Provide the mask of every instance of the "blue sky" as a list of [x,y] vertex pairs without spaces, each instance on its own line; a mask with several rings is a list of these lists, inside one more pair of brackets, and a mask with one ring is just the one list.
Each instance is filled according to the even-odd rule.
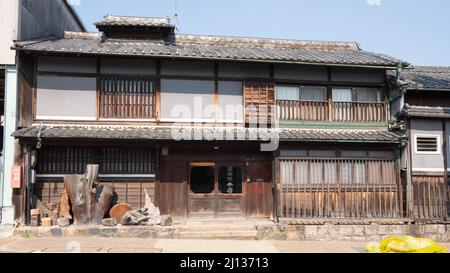
[[[228,35],[293,39],[322,40],[341,40],[358,41],[364,49],[397,57],[418,65],[450,66],[450,1],[445,0],[298,0],[179,0],[179,23],[180,33]],[[99,20],[106,14],[163,17],[168,16],[173,18],[175,11],[175,0],[71,0],[90,32],[95,30],[93,23]]]

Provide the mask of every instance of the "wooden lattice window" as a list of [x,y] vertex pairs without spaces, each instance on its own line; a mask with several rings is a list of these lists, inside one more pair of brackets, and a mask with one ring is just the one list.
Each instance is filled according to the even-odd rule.
[[245,104],[245,115],[246,123],[260,123],[261,120],[265,120],[269,123],[271,123],[273,116],[273,112],[275,100],[274,83],[270,82],[246,82],[244,90]]
[[156,95],[155,97],[156,84],[155,80],[147,78],[136,78],[114,77],[102,77],[100,85],[100,118],[115,119],[154,119],[156,111]]
[[124,176],[131,175],[145,175],[154,174],[155,170],[155,149],[151,147],[97,147],[75,146],[45,146],[38,150],[37,174],[43,175],[48,174],[55,174],[59,175],[66,174],[83,174],[87,164],[99,164],[99,174],[104,175],[120,175]]

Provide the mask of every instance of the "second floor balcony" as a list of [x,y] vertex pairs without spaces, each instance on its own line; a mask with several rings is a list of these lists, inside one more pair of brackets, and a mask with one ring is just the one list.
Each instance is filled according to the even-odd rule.
[[276,115],[279,121],[300,122],[340,122],[363,123],[386,123],[388,113],[387,104],[380,90],[367,88],[335,88],[328,92],[326,87],[309,87],[277,86]]

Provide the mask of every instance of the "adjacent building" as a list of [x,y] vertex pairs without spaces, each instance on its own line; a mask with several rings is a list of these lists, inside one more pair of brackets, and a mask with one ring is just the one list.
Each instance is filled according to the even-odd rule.
[[404,100],[404,109],[398,114],[399,122],[404,124],[409,141],[407,158],[408,180],[410,184],[409,198],[411,213],[415,219],[446,219],[448,215],[448,203],[449,197],[448,186],[450,131],[450,67],[417,67],[413,70],[403,72],[401,79],[405,91]]
[[11,224],[15,218],[14,213],[13,191],[11,185],[13,164],[17,161],[16,155],[19,147],[11,134],[18,129],[18,103],[21,99],[18,94],[19,85],[26,83],[22,79],[27,76],[23,73],[19,73],[19,61],[16,51],[11,49],[16,40],[36,40],[43,39],[63,37],[65,30],[84,31],[84,27],[74,9],[64,0],[1,0],[0,5],[0,103],[1,122],[0,133],[1,137],[0,142],[1,157],[0,164],[1,173],[0,178],[0,223]]

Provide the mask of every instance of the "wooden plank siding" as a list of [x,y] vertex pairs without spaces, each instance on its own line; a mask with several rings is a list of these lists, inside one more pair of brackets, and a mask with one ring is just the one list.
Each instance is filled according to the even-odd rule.
[[279,158],[279,187],[280,191],[279,202],[281,217],[293,219],[308,218],[355,218],[359,219],[370,218],[403,218],[402,198],[403,194],[396,168],[396,160],[367,159],[305,158]]
[[414,206],[413,211],[413,217],[417,220],[438,220],[447,219],[448,213],[449,187],[447,183],[444,183],[444,177],[442,174],[434,175],[423,175],[413,174],[412,179],[413,202]]
[[[141,182],[135,181],[131,182],[123,181],[111,182],[105,181],[101,181],[100,184],[114,186],[117,197],[114,201],[114,203],[129,203],[133,208],[138,209],[144,207],[145,197],[145,193],[144,189],[146,189],[150,197],[154,200],[155,184],[154,182]],[[39,180],[34,186],[33,190],[34,198],[39,199],[43,204],[52,203],[59,204],[62,193],[64,189],[64,183],[62,180],[56,181],[47,181]]]

